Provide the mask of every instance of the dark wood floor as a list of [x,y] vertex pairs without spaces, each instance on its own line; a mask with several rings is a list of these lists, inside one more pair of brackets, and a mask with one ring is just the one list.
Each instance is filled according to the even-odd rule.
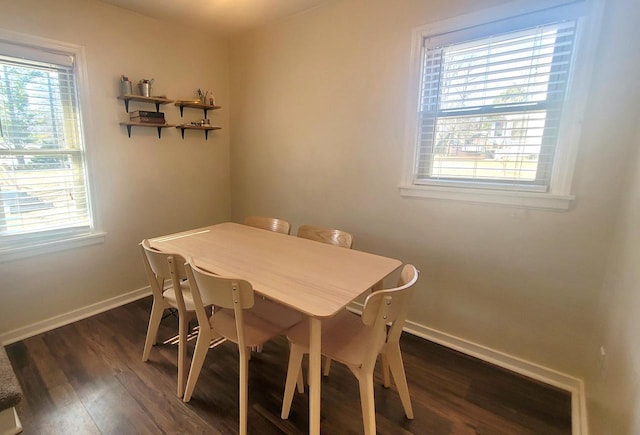
[[[175,394],[177,347],[170,345],[158,345],[152,351],[150,361],[142,364],[141,357],[151,303],[150,297],[9,346],[7,351],[25,395],[17,409],[27,434],[139,434],[178,433],[235,434],[238,428],[238,354],[234,344],[226,343],[210,351],[191,402],[185,405]],[[377,429],[380,434],[571,434],[569,394],[404,333],[402,347],[415,416],[415,420],[407,420],[394,387],[387,389],[382,387],[378,370],[375,390]],[[255,434],[308,433],[308,396],[296,394],[289,421],[282,421],[279,416],[288,355],[286,339],[280,338],[265,345],[263,352],[253,356],[250,363],[248,432]],[[363,432],[357,382],[347,368],[334,363],[329,377],[323,379],[321,429],[325,434],[358,434]],[[163,321],[159,338],[167,338],[175,334],[177,322],[172,316]]]

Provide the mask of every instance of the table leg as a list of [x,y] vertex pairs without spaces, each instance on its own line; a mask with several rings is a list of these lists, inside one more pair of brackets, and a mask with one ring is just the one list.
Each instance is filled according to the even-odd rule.
[[309,318],[310,324],[309,373],[309,386],[310,390],[309,413],[309,435],[320,435],[320,420],[321,398],[321,322],[318,318]]

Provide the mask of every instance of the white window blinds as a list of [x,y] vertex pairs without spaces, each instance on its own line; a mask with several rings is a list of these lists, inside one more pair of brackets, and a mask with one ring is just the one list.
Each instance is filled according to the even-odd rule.
[[550,182],[564,102],[571,75],[577,24],[575,18],[556,21],[505,33],[492,34],[488,31],[474,34],[467,29],[433,37],[425,37],[420,96],[418,143],[414,183],[446,182],[471,187],[485,187],[496,189],[547,191]]
[[89,204],[77,89],[74,73],[73,57],[63,53],[54,53],[32,47],[26,47],[0,42],[0,240],[2,249],[18,247],[72,234],[89,232],[92,223]]

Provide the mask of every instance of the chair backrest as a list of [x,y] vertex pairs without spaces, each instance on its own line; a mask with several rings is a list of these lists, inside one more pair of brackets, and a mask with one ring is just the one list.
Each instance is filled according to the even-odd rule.
[[258,216],[250,216],[245,219],[244,224],[250,226],[263,229],[270,231],[286,234],[290,234],[290,230],[291,226],[289,222],[281,219]]
[[[375,337],[368,351],[369,358],[375,359],[384,343],[399,339],[408,310],[411,297],[413,293],[413,287],[418,278],[418,272],[414,265],[406,264],[401,272],[397,287],[390,289],[375,291],[368,296],[365,301],[362,317],[362,322],[374,330]],[[390,323],[392,324],[387,333],[385,326]]]
[[194,302],[196,313],[200,327],[208,324],[208,316],[204,307],[211,305],[222,308],[234,309],[239,347],[244,345],[244,335],[242,310],[251,308],[254,304],[254,291],[252,285],[247,281],[242,279],[225,277],[211,273],[195,265],[193,258],[189,258],[185,267]]
[[151,247],[149,242],[146,238],[140,244],[144,267],[154,298],[162,298],[163,289],[165,280],[170,279],[172,283],[176,296],[176,300],[179,308],[183,313],[186,309],[181,289],[181,285],[180,281],[187,278],[186,272],[184,266],[185,260],[180,254],[161,252]]
[[298,228],[297,237],[308,239],[347,248],[351,248],[353,240],[353,236],[349,233],[336,229],[327,228],[313,225],[303,225]]

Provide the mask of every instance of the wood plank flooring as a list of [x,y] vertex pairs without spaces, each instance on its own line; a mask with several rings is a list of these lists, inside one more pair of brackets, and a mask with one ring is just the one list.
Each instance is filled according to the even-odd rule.
[[[177,346],[161,344],[153,348],[149,362],[141,363],[141,357],[151,305],[151,297],[141,300],[52,331],[7,346],[7,351],[25,395],[17,409],[27,434],[235,434],[238,430],[238,355],[235,344],[225,343],[209,352],[191,402],[185,405],[176,395]],[[541,434],[571,434],[570,397],[568,393],[512,373],[405,333],[401,342],[415,419],[407,420],[394,387],[383,389],[378,366],[375,390],[377,429],[379,434],[462,434]],[[305,434],[308,427],[308,395],[295,395],[289,420],[284,421],[279,418],[288,354],[286,338],[279,338],[265,345],[262,353],[253,355],[249,365],[249,434]],[[334,362],[329,377],[323,378],[321,428],[324,434],[359,434],[363,432],[357,381],[344,366]],[[159,342],[176,334],[178,321],[172,316],[162,321]],[[190,342],[189,357],[193,350],[194,342]]]

